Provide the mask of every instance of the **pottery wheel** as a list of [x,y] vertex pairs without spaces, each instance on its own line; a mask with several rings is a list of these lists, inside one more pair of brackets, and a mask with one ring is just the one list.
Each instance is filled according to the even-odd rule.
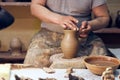
[[56,54],[51,56],[50,59],[50,60],[52,63],[50,67],[55,68],[64,68],[62,69],[66,68],[64,69],[72,67],[73,68],[80,68],[78,69],[86,68],[83,62],[83,60],[85,57],[86,56],[80,57],[78,57],[70,59],[65,59],[64,60],[63,55],[61,52],[60,54]]

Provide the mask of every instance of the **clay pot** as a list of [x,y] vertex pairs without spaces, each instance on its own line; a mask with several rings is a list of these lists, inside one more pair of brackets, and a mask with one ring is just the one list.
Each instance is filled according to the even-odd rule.
[[69,59],[74,58],[76,56],[78,49],[79,42],[78,41],[77,35],[77,31],[71,30],[64,30],[64,37],[61,43],[61,48],[64,55],[64,58]]
[[13,38],[10,42],[10,50],[13,56],[17,56],[21,55],[22,49],[22,43],[20,39],[18,38]]
[[102,74],[105,70],[106,68],[111,67],[112,67],[112,68],[114,71],[119,67],[120,63],[119,59],[113,57],[98,55],[100,56],[89,56],[84,59],[84,62],[87,68],[88,69],[93,73],[97,75],[102,75]]

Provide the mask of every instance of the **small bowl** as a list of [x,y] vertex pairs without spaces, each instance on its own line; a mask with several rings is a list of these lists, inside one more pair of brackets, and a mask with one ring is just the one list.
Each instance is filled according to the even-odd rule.
[[97,75],[102,75],[103,71],[105,71],[106,68],[111,67],[113,68],[113,71],[117,69],[119,67],[120,63],[119,59],[107,56],[88,56],[90,57],[86,57],[84,60],[84,62],[87,68],[88,69],[93,73]]

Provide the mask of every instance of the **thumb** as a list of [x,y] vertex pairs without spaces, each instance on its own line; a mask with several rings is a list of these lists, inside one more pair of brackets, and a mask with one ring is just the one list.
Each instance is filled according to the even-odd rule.
[[81,29],[87,28],[86,27],[88,23],[86,22],[88,21],[83,21],[81,25]]

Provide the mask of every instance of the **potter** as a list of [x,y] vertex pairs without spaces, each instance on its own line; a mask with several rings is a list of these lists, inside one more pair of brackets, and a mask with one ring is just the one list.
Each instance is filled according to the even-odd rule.
[[[42,56],[45,54],[46,50],[49,50],[49,53],[52,54],[50,58],[56,54],[61,53],[65,53],[63,49],[61,52],[61,48],[62,44],[60,44],[62,39],[62,37],[63,35],[61,30],[65,29],[78,30],[78,28],[80,33],[79,36],[85,39],[79,44],[78,54],[75,54],[77,52],[76,50],[72,58],[76,56],[74,55],[77,55],[77,60],[79,56],[79,58],[81,58],[79,62],[80,67],[78,68],[85,68],[81,65],[83,65],[82,60],[84,56],[99,55],[115,56],[105,47],[105,46],[101,39],[93,33],[93,31],[101,29],[107,26],[109,21],[109,16],[107,7],[106,2],[105,0],[63,0],[32,0],[31,5],[31,12],[34,17],[38,18],[41,22],[41,27],[39,32],[35,34],[31,41],[30,45],[28,48],[24,63],[25,64],[31,64],[35,65],[37,55]],[[69,44],[72,44],[74,42],[70,40],[67,40],[68,44],[66,45],[72,46]],[[67,52],[67,56],[69,54],[70,56],[70,52]],[[65,65],[60,65],[62,64],[58,65],[63,67]],[[92,15],[96,17],[92,18]],[[77,48],[73,49],[74,51]],[[67,60],[65,59],[64,59],[65,62]],[[66,59],[69,60],[70,61],[71,59]],[[40,62],[39,60],[39,64],[41,64]],[[57,62],[61,61],[59,60],[60,61],[55,61]],[[68,49],[71,50],[73,50],[72,49]],[[65,42],[64,45],[65,47]],[[71,56],[69,57],[70,58],[71,58]]]

